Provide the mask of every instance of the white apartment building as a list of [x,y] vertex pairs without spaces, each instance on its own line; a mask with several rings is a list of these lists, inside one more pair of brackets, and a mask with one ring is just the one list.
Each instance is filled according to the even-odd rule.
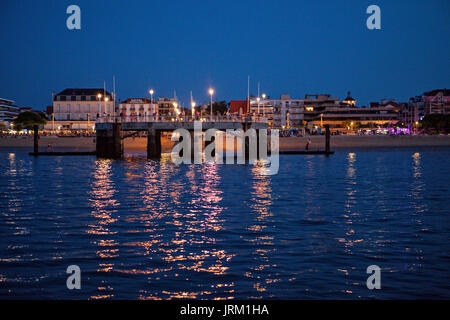
[[0,98],[0,123],[4,125],[9,126],[18,115],[19,113],[19,107],[14,104],[14,101],[6,99]]
[[144,98],[131,98],[119,103],[119,114],[124,117],[140,117],[155,116],[158,112],[158,103],[152,103],[151,99]]
[[299,126],[303,124],[304,116],[304,99],[292,99],[289,95],[285,94],[280,96],[280,99],[266,99],[265,102],[270,106],[270,110],[272,115],[272,121],[268,120],[273,127],[283,128]]
[[53,109],[54,119],[57,121],[79,121],[86,120],[95,121],[98,117],[105,116],[112,116],[115,114],[114,109],[114,100],[112,94],[103,89],[90,89],[68,88],[53,96]]

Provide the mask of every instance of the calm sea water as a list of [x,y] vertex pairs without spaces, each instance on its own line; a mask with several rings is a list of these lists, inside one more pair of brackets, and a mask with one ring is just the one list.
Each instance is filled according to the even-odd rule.
[[[280,156],[280,172],[274,176],[262,176],[262,167],[247,165],[173,165],[168,156],[159,162],[130,158],[124,161],[98,160],[94,157],[29,157],[26,150],[0,149],[0,298],[79,299],[123,298],[127,299],[212,298],[272,298],[277,299],[346,298],[450,298],[450,215],[449,204],[450,148],[420,149],[338,150],[334,156]],[[82,269],[82,290],[68,290],[66,268],[74,264]],[[368,290],[366,268],[373,263],[381,268],[381,290]]]

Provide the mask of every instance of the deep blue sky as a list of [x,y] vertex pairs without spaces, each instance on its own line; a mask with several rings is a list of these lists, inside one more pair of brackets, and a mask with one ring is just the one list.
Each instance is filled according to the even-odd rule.
[[[303,97],[305,93],[329,93],[342,99],[349,89],[360,105],[386,98],[402,100],[435,88],[450,87],[450,0],[413,1],[381,0],[277,1],[209,1],[69,0],[40,1],[0,0],[0,97],[12,99],[20,106],[29,106],[40,109],[51,103],[51,91],[58,92],[67,87],[103,87],[103,81],[107,80],[107,88],[112,89],[112,75],[116,74],[118,98],[145,97],[149,88],[154,88],[157,96],[172,96],[174,89],[184,104],[188,104],[190,89],[199,103],[208,100],[207,89],[211,84],[216,90],[218,100],[244,99],[247,92],[247,76],[251,75],[251,92],[256,94],[257,81],[261,83],[262,90],[274,98],[286,92],[295,97]],[[69,31],[66,27],[66,7],[74,3],[81,7],[81,31]],[[371,30],[366,29],[366,9],[372,3],[381,7],[382,30]]]

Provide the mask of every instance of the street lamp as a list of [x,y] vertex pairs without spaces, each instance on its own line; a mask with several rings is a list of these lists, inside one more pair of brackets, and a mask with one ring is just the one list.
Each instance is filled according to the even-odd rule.
[[194,109],[196,105],[195,101],[192,101],[191,104],[191,108],[192,118],[194,118],[195,109]]
[[154,91],[155,90],[151,89],[150,88],[149,93],[151,96],[151,107],[154,114],[155,112],[157,117],[157,119],[159,115],[157,114],[159,111],[159,109],[156,113],[155,111],[156,108],[155,107],[153,103],[153,97]]
[[212,121],[213,114],[212,101],[212,97],[214,93],[214,91],[211,87],[209,90],[210,98],[210,113],[211,111],[210,117],[210,121]]
[[102,94],[98,93],[97,97],[99,102],[100,102],[99,108],[98,112],[99,110],[99,114],[101,117],[102,111],[102,106],[101,102]]
[[173,103],[175,113],[176,115],[177,120],[178,118],[178,117],[180,113],[180,112],[177,107],[178,107],[178,103],[176,102]]
[[149,92],[151,96],[151,103],[153,103],[153,98],[154,90],[152,89],[150,89]]
[[[105,111],[105,115],[108,116],[108,113],[106,111],[107,107],[106,109],[107,105],[107,103],[109,100],[108,96],[107,98],[106,96],[104,100],[106,102],[104,106]],[[108,110],[109,112],[109,107]]]
[[259,117],[260,111],[260,97],[257,97],[257,113]]
[[[263,117],[265,114],[265,103],[263,100]],[[266,95],[264,92],[262,95],[262,99],[265,100],[267,96]]]

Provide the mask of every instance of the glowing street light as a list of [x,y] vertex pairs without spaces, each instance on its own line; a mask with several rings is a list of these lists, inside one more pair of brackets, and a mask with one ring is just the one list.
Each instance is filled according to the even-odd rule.
[[260,97],[257,97],[257,105],[258,109],[257,107],[257,113],[259,117],[260,111]]
[[151,96],[151,103],[153,103],[153,98],[154,90],[152,89],[150,89],[149,92]]
[[212,97],[214,93],[214,91],[211,87],[209,90],[210,98],[210,113],[211,111],[210,117],[210,121],[212,121],[213,114],[212,101]]
[[177,119],[179,117],[177,116],[181,113],[180,112],[178,109],[178,104],[179,103],[175,102],[173,104]]
[[191,104],[191,109],[192,117],[194,118],[195,109],[194,109],[196,105],[195,101],[192,101]]
[[97,96],[98,100],[99,102],[100,100],[100,106],[99,110],[100,108],[99,112],[100,116],[102,115],[102,104],[101,102],[102,94],[100,93],[99,92]]

